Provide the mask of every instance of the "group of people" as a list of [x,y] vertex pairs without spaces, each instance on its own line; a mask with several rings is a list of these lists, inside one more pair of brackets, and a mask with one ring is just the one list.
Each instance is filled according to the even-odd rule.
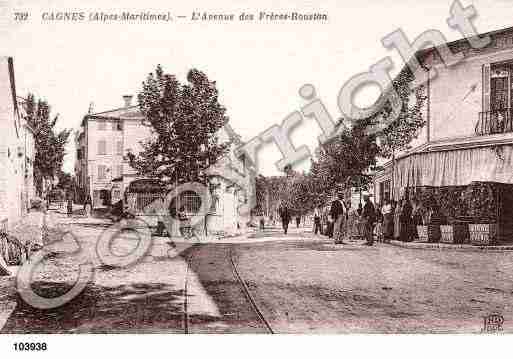
[[[318,205],[313,211],[313,231],[315,235],[319,233],[326,234],[338,244],[344,244],[345,239],[356,236],[364,239],[366,245],[373,246],[375,237],[378,241],[389,241],[395,238],[404,241],[412,241],[418,237],[417,226],[438,221],[444,221],[436,205],[432,205],[428,208],[424,207],[423,203],[415,198],[410,199],[407,194],[398,202],[386,199],[382,204],[374,205],[369,195],[363,195],[363,206],[360,202],[358,209],[350,214],[350,203],[344,202],[344,192],[339,192],[336,199],[330,205],[328,213],[325,213]],[[289,224],[292,219],[291,211],[285,205],[281,204],[278,209],[284,233],[287,234]],[[326,214],[329,218],[327,231],[323,231],[323,218]]]
[[418,238],[417,226],[432,223],[440,223],[444,220],[437,205],[432,203],[429,207],[425,207],[423,203],[415,198],[410,199],[407,194],[400,201],[390,200],[385,200],[382,206],[378,206],[378,210],[381,214],[376,227],[376,235],[386,241],[396,238],[404,242],[412,241]]
[[[417,226],[439,220],[442,221],[440,213],[436,206],[424,207],[423,203],[415,198],[411,199],[406,195],[400,201],[386,200],[381,205],[374,205],[368,195],[363,196],[364,204],[359,204],[353,218],[349,216],[350,204],[343,201],[343,193],[339,193],[337,199],[331,203],[328,215],[329,219],[326,234],[337,243],[344,244],[344,239],[357,236],[364,239],[366,244],[372,246],[375,238],[380,241],[389,241],[396,238],[402,241],[412,241],[418,237]],[[323,213],[320,207],[316,207],[313,214],[314,220],[313,234],[322,233]]]
[[[329,215],[333,224],[333,232],[329,234],[333,237],[336,244],[344,244],[344,240],[352,235],[352,229],[348,219],[350,219],[349,214],[350,206],[344,202],[344,192],[338,192],[338,198],[331,203]],[[357,218],[360,226],[362,236],[365,241],[365,245],[372,246],[374,242],[373,230],[377,220],[376,210],[371,200],[369,195],[364,195],[363,197],[364,203],[362,207],[361,203],[356,211]]]

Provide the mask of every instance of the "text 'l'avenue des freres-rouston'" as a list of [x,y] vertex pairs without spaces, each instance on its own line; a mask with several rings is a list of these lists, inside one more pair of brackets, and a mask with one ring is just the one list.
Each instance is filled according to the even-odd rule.
[[328,15],[324,13],[312,13],[290,12],[285,12],[281,13],[261,11],[257,12],[242,12],[238,14],[228,13],[213,13],[198,11],[193,11],[191,19],[193,21],[227,22],[232,21],[258,21],[262,22],[281,21],[301,22],[310,21],[328,21]]

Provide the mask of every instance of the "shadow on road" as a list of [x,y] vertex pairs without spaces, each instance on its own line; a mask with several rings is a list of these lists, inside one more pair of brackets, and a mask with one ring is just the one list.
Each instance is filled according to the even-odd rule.
[[[29,305],[16,293],[15,298],[17,306],[2,329],[2,333],[112,333],[135,332],[139,333],[150,332],[182,332],[183,304],[183,289],[178,289],[171,285],[160,283],[136,283],[128,285],[122,285],[115,287],[105,287],[90,283],[81,294],[67,304],[58,308],[47,310],[36,309]],[[43,282],[35,282],[33,286],[35,292],[45,297],[54,297],[62,294],[69,290],[71,286],[63,283]]]

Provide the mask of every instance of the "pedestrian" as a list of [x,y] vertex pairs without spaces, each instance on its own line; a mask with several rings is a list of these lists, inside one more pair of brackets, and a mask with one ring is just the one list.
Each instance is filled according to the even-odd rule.
[[344,193],[341,191],[339,191],[337,199],[332,202],[330,210],[330,216],[332,220],[333,224],[333,236],[336,244],[344,244],[343,239],[345,235],[344,230],[347,219],[347,210],[344,201]]
[[47,208],[48,209],[50,209],[51,202],[50,191],[49,189],[46,194]]
[[296,224],[297,228],[299,228],[301,220],[300,216],[296,216]]
[[357,212],[358,216],[361,216],[362,214],[363,208],[361,202],[358,204]]
[[314,210],[314,234],[317,235],[319,231],[320,231],[322,235],[321,222],[321,211],[319,206],[316,206]]
[[84,210],[86,214],[87,217],[90,217],[92,209],[92,200],[90,195],[87,195],[86,199],[84,203]]
[[411,231],[413,235],[413,236],[416,240],[420,237],[418,235],[417,226],[418,226],[423,224],[424,208],[421,202],[419,201],[415,198],[413,198],[412,201],[412,226]]
[[381,210],[383,218],[383,238],[386,243],[392,239],[393,239],[394,226],[393,215],[393,211],[392,204],[389,199],[385,199],[384,204]]
[[383,232],[383,226],[384,218],[382,212],[382,207],[383,206],[380,205],[376,206],[375,211],[376,223],[374,231],[376,236],[376,240],[379,242],[383,242],[383,237],[384,239]]
[[280,205],[278,212],[281,219],[283,231],[284,231],[284,234],[287,234],[288,228],[291,218],[290,211],[284,203],[282,202]]
[[402,201],[399,219],[400,223],[400,229],[399,234],[400,240],[404,242],[408,242],[413,240],[411,231],[412,225],[412,207],[408,198],[408,196],[405,196]]
[[260,231],[264,231],[265,225],[264,215],[262,214],[260,217],[259,223],[259,227]]
[[67,202],[67,216],[70,217],[72,216],[73,208],[73,201],[71,195],[68,195]]
[[373,204],[370,200],[370,196],[365,194],[364,199],[364,204],[361,217],[362,217],[364,228],[364,237],[366,241],[365,245],[372,246],[374,241],[373,236],[373,231],[374,225],[376,221],[376,211]]

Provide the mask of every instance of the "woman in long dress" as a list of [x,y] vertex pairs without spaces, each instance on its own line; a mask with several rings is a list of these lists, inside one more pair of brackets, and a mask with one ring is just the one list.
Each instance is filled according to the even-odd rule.
[[393,237],[394,227],[393,212],[393,208],[391,203],[389,200],[385,200],[385,202],[382,208],[383,222],[383,235],[384,241],[389,241],[394,238]]

